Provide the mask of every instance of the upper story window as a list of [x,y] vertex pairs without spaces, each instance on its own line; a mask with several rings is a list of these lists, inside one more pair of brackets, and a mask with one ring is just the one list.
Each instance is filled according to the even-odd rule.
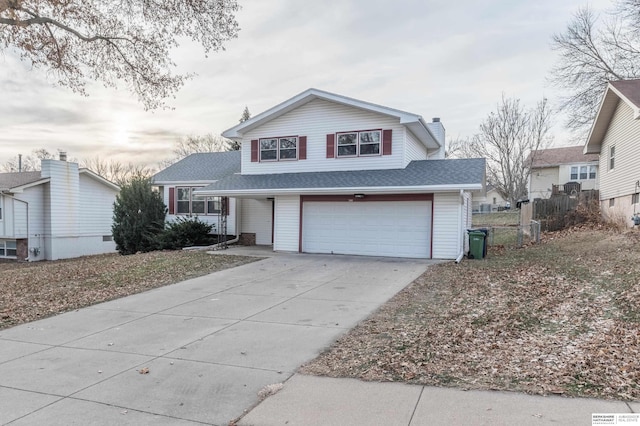
[[609,152],[609,170],[610,170],[614,169],[615,163],[615,146],[611,146]]
[[570,173],[570,180],[578,180],[596,179],[596,165],[585,165],[583,166],[571,166]]
[[267,138],[259,140],[260,157],[260,161],[269,161],[292,160],[298,159],[298,137],[281,137],[279,138]]
[[381,149],[381,143],[382,135],[380,130],[368,130],[370,131],[349,132],[337,133],[337,157],[367,156],[372,155],[380,155]]
[[176,199],[176,214],[183,214],[187,215],[191,214],[198,215],[204,215],[219,214],[221,211],[221,202],[220,197],[197,196],[193,194],[193,191],[197,190],[197,187],[177,187],[176,190],[177,194]]

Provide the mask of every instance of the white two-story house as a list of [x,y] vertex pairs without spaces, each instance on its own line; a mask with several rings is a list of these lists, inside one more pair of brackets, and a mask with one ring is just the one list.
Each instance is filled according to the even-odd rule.
[[484,191],[485,159],[445,159],[445,130],[439,118],[427,123],[418,115],[314,89],[310,89],[225,131],[222,136],[241,143],[240,173],[231,174],[193,193],[200,197],[230,197],[236,199],[239,210],[236,226],[240,233],[259,244],[272,244],[274,251],[445,259],[461,258],[466,249],[466,229],[471,226],[471,193]]

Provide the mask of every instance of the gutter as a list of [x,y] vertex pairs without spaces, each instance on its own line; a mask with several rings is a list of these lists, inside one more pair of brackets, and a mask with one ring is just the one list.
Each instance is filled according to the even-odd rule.
[[368,187],[349,187],[329,188],[325,187],[317,188],[277,188],[226,190],[196,190],[193,194],[200,195],[219,195],[235,197],[245,197],[250,198],[256,196],[291,195],[301,194],[310,195],[325,195],[348,194],[360,193],[371,194],[397,194],[401,193],[405,194],[418,193],[447,192],[469,190],[467,191],[482,190],[482,183],[475,184],[441,185],[411,186]]

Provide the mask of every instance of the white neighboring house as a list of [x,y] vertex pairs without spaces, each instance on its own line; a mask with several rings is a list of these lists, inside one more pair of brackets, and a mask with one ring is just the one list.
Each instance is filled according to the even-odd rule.
[[525,162],[530,163],[529,190],[529,199],[542,198],[549,198],[555,193],[565,193],[569,195],[579,187],[581,191],[598,189],[598,168],[599,156],[595,154],[584,155],[582,145],[538,150],[533,152]]
[[202,221],[214,225],[212,233],[218,234],[221,226],[221,215],[226,214],[228,235],[237,235],[236,227],[238,210],[236,206],[236,200],[232,198],[215,196],[199,196],[195,194],[195,190],[203,188],[229,175],[240,172],[240,151],[235,151],[223,152],[195,153],[190,155],[152,176],[152,185],[157,186],[168,210],[166,221],[174,221],[179,217],[191,217],[195,216]]
[[507,202],[499,193],[495,187],[491,184],[486,184],[486,194],[473,194],[473,198],[472,202],[474,212],[488,212],[500,210],[505,208]]
[[640,80],[615,81],[609,82],[584,148],[584,154],[599,154],[599,182],[600,206],[604,217],[624,223],[628,226],[633,226],[633,213],[640,213],[640,148],[638,142],[640,138]]
[[199,196],[225,196],[240,199],[239,230],[258,244],[272,244],[275,251],[444,259],[460,259],[467,249],[466,229],[471,226],[471,193],[484,191],[485,159],[445,159],[445,129],[438,118],[429,124],[418,115],[314,89],[310,89],[226,131],[222,135],[241,144],[241,172],[231,174],[194,193]]
[[114,203],[119,187],[87,169],[79,169],[76,163],[57,160],[42,160],[40,172],[0,173],[0,258],[4,258],[33,261],[61,259],[112,252],[116,251],[111,231]]

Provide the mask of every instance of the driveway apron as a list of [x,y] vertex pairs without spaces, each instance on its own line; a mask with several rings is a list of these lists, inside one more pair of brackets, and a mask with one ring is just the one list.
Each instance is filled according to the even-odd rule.
[[159,424],[176,425],[204,424],[225,425],[256,404],[260,390],[288,379],[300,365],[314,358],[325,348],[425,271],[428,261],[347,256],[291,255],[277,256],[150,291],[0,331],[0,424],[23,425]]

